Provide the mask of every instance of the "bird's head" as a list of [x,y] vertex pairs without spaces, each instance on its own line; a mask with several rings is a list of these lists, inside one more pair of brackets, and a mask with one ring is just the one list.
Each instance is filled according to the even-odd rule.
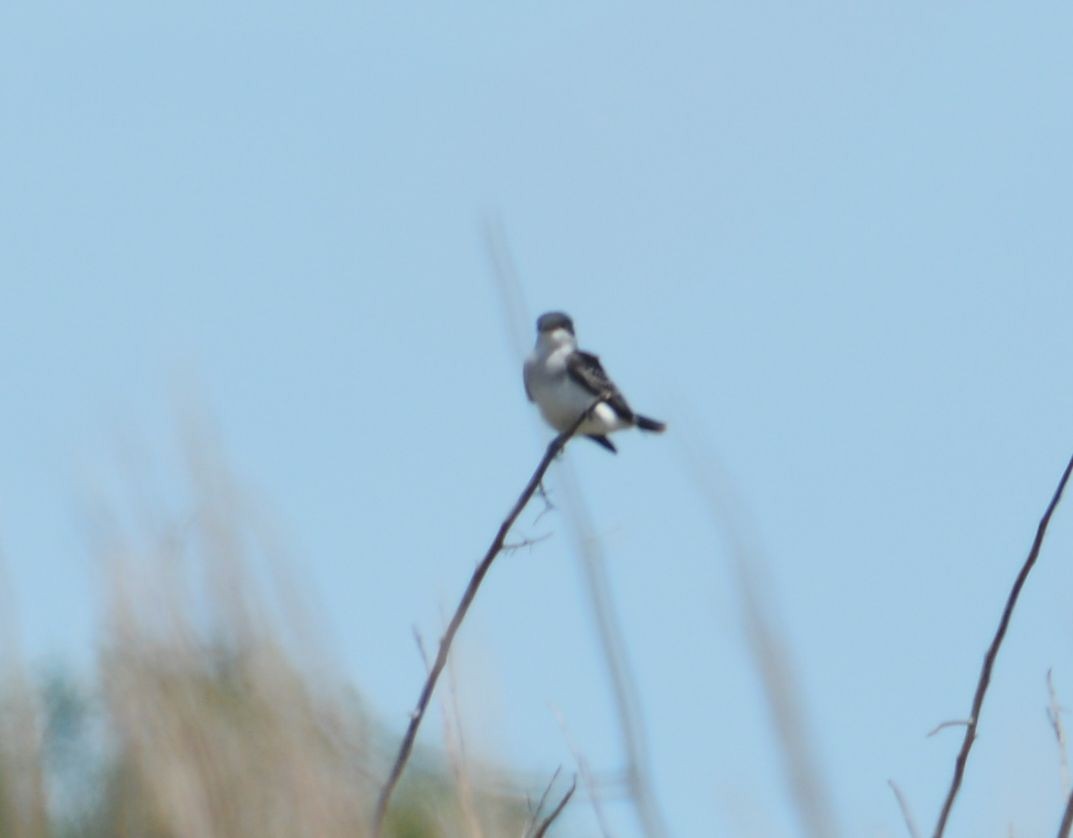
[[538,334],[537,338],[539,342],[555,345],[571,344],[575,342],[575,335],[573,323],[570,317],[562,312],[548,312],[539,317],[536,324]]

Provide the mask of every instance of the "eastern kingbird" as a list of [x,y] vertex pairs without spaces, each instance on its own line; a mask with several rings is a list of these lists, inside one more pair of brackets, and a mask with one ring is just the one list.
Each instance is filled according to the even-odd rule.
[[635,426],[645,431],[662,432],[666,427],[664,423],[634,413],[618,389],[605,372],[597,356],[578,349],[572,319],[562,312],[548,312],[538,318],[536,345],[524,364],[523,375],[526,392],[530,401],[536,402],[544,419],[559,432],[566,431],[599,395],[607,396],[577,430],[612,452],[617,450],[607,436],[611,432]]

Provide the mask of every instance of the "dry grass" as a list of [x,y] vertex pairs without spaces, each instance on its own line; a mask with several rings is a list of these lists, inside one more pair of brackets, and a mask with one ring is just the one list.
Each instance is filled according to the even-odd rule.
[[[44,838],[48,836],[159,838],[342,837],[368,836],[375,802],[393,741],[370,723],[357,693],[342,682],[326,683],[323,662],[299,618],[287,623],[278,615],[301,611],[273,582],[274,553],[249,506],[209,445],[197,439],[189,459],[189,508],[137,517],[111,507],[94,515],[93,548],[101,574],[105,617],[95,669],[85,684],[61,678],[33,689],[12,655],[0,685],[0,834],[7,838]],[[403,837],[522,834],[529,817],[521,790],[500,772],[494,785],[477,782],[436,754],[420,754],[386,825],[386,835]]]
[[34,698],[20,674],[9,670],[4,682],[7,689],[0,703],[0,834],[9,838],[35,838],[46,834],[47,822],[45,805],[44,772],[42,768],[41,731],[40,717]]

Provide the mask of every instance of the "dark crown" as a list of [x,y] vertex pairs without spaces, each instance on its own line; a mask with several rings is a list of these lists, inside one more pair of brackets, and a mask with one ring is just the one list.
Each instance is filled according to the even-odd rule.
[[574,333],[574,327],[571,318],[563,312],[549,312],[540,316],[537,321],[537,328],[538,332],[549,332],[561,328],[566,329],[572,336]]

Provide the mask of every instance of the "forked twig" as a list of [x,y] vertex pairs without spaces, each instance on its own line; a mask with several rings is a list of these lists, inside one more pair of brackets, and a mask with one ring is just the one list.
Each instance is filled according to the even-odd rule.
[[561,772],[561,764],[556,769],[549,780],[535,808],[533,808],[527,794],[527,800],[530,810],[530,817],[523,834],[523,838],[529,838],[532,829],[537,828],[537,820],[542,812],[547,799],[553,785]]
[[1004,638],[1015,606],[1028,575],[1037,560],[1050,520],[1073,470],[1073,456],[1064,471],[1050,502],[1041,519],[1031,549],[1015,581],[1008,598],[996,633],[986,654],[973,701],[969,719],[962,745],[956,760],[954,775],[935,829],[934,838],[939,838],[943,835],[948,818],[962,781],[967,760],[973,744],[982,706],[989,684],[994,663]]
[[535,493],[552,461],[556,457],[594,409],[607,398],[602,394],[581,414],[569,428],[553,439],[536,469],[509,513],[500,526],[484,557],[478,565],[440,642],[436,658],[428,673],[394,763],[378,799],[373,822],[373,836],[380,836],[390,799],[410,757],[418,730],[437,682],[445,666],[453,640],[484,578],[496,557],[502,550],[506,536],[517,518]]
[[541,824],[533,838],[543,838],[550,826],[562,812],[576,790],[577,778],[575,774],[570,787],[556,807]]
[[551,500],[549,494],[542,483],[537,487],[536,494],[544,502],[544,507],[536,517],[533,522],[534,526],[542,519],[544,515],[556,509],[555,505]]

